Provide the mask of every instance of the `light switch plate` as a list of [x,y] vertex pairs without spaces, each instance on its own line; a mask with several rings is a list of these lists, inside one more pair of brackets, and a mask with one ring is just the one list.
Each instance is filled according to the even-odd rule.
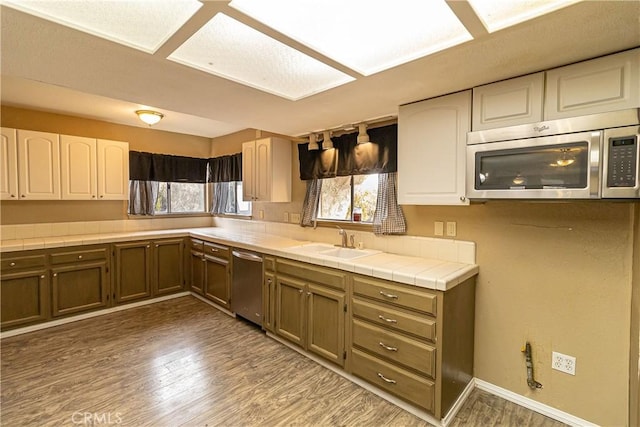
[[283,219],[284,222],[289,222],[289,214],[288,212],[284,212]]
[[444,234],[444,222],[440,221],[435,221],[434,224],[434,235],[437,236],[443,236]]
[[447,236],[454,237],[456,236],[457,232],[457,226],[456,222],[447,222],[446,225],[446,230]]
[[300,214],[298,213],[291,213],[290,216],[290,222],[293,223],[300,223]]

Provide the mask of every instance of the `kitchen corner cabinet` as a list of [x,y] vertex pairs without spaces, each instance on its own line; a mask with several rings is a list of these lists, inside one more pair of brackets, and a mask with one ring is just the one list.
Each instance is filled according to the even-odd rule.
[[339,366],[344,367],[346,354],[345,349],[345,326],[346,310],[345,297],[346,275],[341,272],[281,259],[276,259],[275,295],[276,303],[275,332],[282,337],[307,350]]
[[17,157],[17,143],[16,130],[2,127],[0,137],[0,200],[18,200],[18,180]]
[[543,120],[543,102],[545,82],[545,72],[541,72],[473,88],[472,129],[474,131],[538,122]]
[[466,159],[466,136],[471,124],[471,90],[460,92],[399,107],[398,126],[398,204],[425,205],[466,205],[470,203],[465,195]]
[[58,134],[25,130],[17,130],[18,148],[18,187],[20,200],[48,200],[61,198],[60,173],[60,147]]
[[132,302],[152,297],[182,291],[184,287],[185,281],[183,265],[184,261],[184,239],[163,239],[162,240],[119,243],[113,245],[113,262],[114,278],[113,299],[116,304]]
[[50,316],[49,303],[49,274],[46,267],[46,255],[41,251],[31,253],[24,253],[8,254],[2,257],[0,264],[1,268],[0,285],[0,308],[1,330],[23,326],[48,320]]
[[544,120],[550,120],[582,115],[594,114],[630,108],[640,108],[640,48],[631,50],[550,70],[546,74],[546,91],[544,115]]
[[242,143],[242,161],[243,201],[269,202],[291,202],[291,167],[292,145],[290,141],[274,137]]
[[109,255],[109,248],[105,246],[91,249],[77,248],[77,250],[57,250],[52,252],[50,256],[51,264],[52,316],[56,317],[108,307],[109,301],[110,280],[108,275]]

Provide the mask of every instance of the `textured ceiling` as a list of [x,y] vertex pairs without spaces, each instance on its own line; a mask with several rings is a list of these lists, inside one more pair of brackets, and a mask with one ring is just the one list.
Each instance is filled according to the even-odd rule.
[[[398,105],[464,89],[498,80],[554,67],[634,47],[640,46],[640,1],[586,1],[492,34],[472,29],[474,40],[446,50],[297,101],[287,100],[165,59],[194,31],[219,11],[238,17],[224,2],[206,2],[190,21],[152,55],[81,32],[5,7],[1,7],[1,100],[3,104],[27,107],[140,126],[132,110],[148,107],[164,112],[166,118],[153,128],[211,137],[215,137],[246,128],[254,128],[290,135],[296,135],[389,115],[396,115]],[[254,27],[269,33],[269,29],[253,21]],[[455,7],[465,6],[463,2],[452,2]]]

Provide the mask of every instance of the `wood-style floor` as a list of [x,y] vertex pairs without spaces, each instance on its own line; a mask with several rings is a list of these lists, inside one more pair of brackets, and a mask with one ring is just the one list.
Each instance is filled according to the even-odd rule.
[[[270,426],[283,425],[308,426],[424,426],[428,424],[266,336],[255,327],[229,317],[193,297],[184,297],[4,339],[1,343],[1,426],[127,425],[132,426]],[[452,426],[535,426],[554,427],[562,424],[476,389],[453,421]]]

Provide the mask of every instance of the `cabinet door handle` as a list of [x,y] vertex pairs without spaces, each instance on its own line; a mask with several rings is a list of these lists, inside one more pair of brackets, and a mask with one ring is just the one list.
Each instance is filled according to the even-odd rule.
[[41,279],[45,279],[45,275],[41,275],[40,277]]
[[104,198],[104,195],[100,195],[100,198]]
[[13,267],[17,264],[15,262],[11,262],[10,265],[12,267]]
[[398,296],[396,295],[390,294],[383,291],[380,291],[379,294],[387,298],[394,299],[398,299]]
[[386,350],[396,352],[399,350],[395,347],[391,347],[386,345],[382,342],[379,342],[379,345]]
[[268,284],[272,284],[272,279],[268,279],[267,282]]
[[96,198],[96,196],[94,195],[92,195],[92,198]]
[[150,248],[150,245],[146,245],[146,248]]
[[301,288],[299,291],[300,295],[301,294],[304,292]]
[[313,294],[311,292],[307,292],[307,296],[309,297]]
[[22,198],[26,198],[25,197],[24,193],[23,195],[21,195]]
[[57,277],[57,275],[59,274],[55,273],[54,272],[53,277]]
[[15,198],[16,196],[13,194],[11,194],[11,198]]
[[159,248],[159,244],[156,244],[155,247],[158,248]]
[[83,257],[84,256],[80,255],[79,254],[78,259],[82,259]]
[[396,384],[396,381],[391,379],[386,378],[383,374],[379,373],[377,373],[378,377],[382,379],[384,381],[391,384]]
[[379,315],[378,318],[388,323],[397,323],[397,320],[395,319],[391,319],[383,317],[385,316]]

